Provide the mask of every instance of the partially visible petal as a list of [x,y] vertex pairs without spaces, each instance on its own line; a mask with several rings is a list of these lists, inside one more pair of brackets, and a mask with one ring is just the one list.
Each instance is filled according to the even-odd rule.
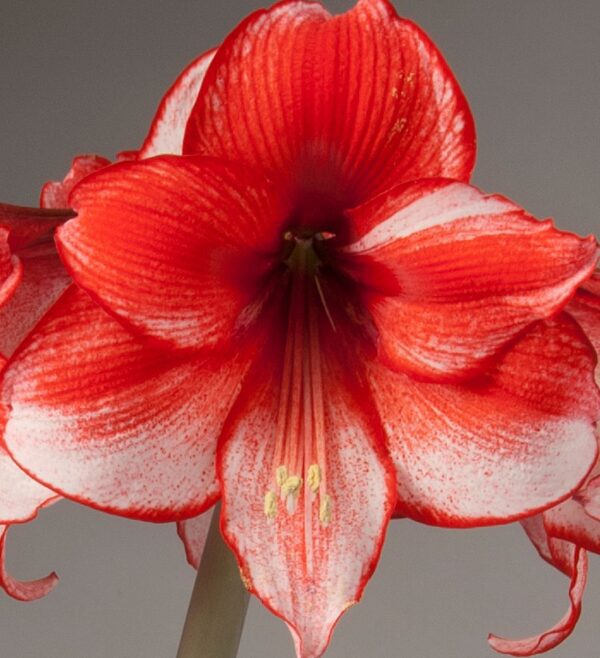
[[57,238],[60,253],[75,280],[109,311],[135,332],[170,346],[189,348],[215,347],[231,344],[240,325],[242,312],[260,296],[266,277],[283,245],[282,225],[287,216],[287,206],[264,181],[245,169],[206,158],[187,158],[163,156],[144,161],[120,163],[90,176],[74,190],[70,200],[78,213],[77,218],[58,229]]
[[464,527],[504,522],[533,513],[567,497],[576,490],[595,462],[597,450],[594,421],[599,411],[599,402],[592,375],[594,359],[588,344],[577,325],[565,315],[555,321],[538,324],[506,353],[494,372],[488,377],[465,386],[417,383],[374,362],[367,364],[373,393],[388,437],[388,445],[397,469],[399,504],[407,516],[436,525]]
[[564,641],[572,632],[580,616],[582,599],[587,579],[588,563],[586,551],[568,542],[559,540],[549,536],[543,526],[543,519],[539,516],[533,519],[523,523],[526,531],[543,557],[570,578],[569,596],[570,602],[569,608],[561,620],[548,630],[538,635],[519,640],[510,640],[493,635],[489,635],[489,644],[498,652],[516,656],[529,656],[548,651]]
[[141,148],[135,157],[142,159],[163,154],[181,154],[185,129],[193,106],[196,101],[205,74],[217,51],[215,48],[201,55],[188,65],[178,77],[162,99],[152,123],[148,134]]
[[473,168],[475,149],[473,121],[464,96],[442,56],[426,35],[414,23],[399,17],[388,0],[360,0],[349,12],[333,17],[318,3],[288,0],[252,14],[224,41],[207,73],[199,97],[190,117],[184,143],[184,153],[200,153],[246,163],[298,191],[299,197],[322,196],[342,207],[351,207],[398,182],[438,175],[467,181]]
[[585,497],[585,489],[579,491],[571,498],[561,504],[551,508],[544,513],[544,521],[547,531],[554,537],[571,542],[587,550],[600,554],[600,521],[592,516],[587,511],[587,506],[583,501]]
[[593,346],[599,358],[596,370],[596,380],[600,386],[600,272],[596,271],[591,279],[587,280],[578,290],[572,301],[568,304],[565,310],[575,318],[585,332]]
[[0,307],[6,303],[11,298],[18,286],[21,280],[23,272],[22,263],[12,252],[8,241],[9,235],[9,229],[0,225]]
[[177,532],[184,545],[187,561],[194,569],[198,569],[203,552],[211,522],[212,510],[209,510],[193,518],[177,522]]
[[62,182],[56,181],[47,182],[42,188],[40,198],[40,206],[43,208],[69,208],[69,195],[74,186],[86,176],[95,171],[109,165],[110,161],[103,157],[93,154],[76,156],[73,160],[70,168]]
[[23,275],[18,287],[8,302],[0,307],[0,352],[10,357],[18,345],[65,289],[71,280],[59,258],[53,244],[49,243],[21,250],[21,260],[23,264]]
[[318,658],[326,649],[335,623],[344,611],[359,600],[378,560],[387,524],[395,505],[393,469],[381,447],[382,438],[378,418],[370,408],[369,393],[360,387],[355,371],[336,350],[332,340],[329,345],[322,345],[325,418],[327,490],[333,505],[332,521],[326,526],[319,522],[319,499],[313,500],[309,487],[303,487],[295,513],[288,515],[282,501],[275,519],[269,522],[264,511],[265,494],[272,489],[275,432],[283,358],[275,344],[258,359],[228,419],[219,450],[219,472],[223,489],[221,525],[225,537],[237,556],[242,573],[250,589],[268,608],[287,622],[293,633],[299,658]]
[[440,381],[456,381],[474,374],[508,342],[533,321],[551,316],[565,304],[593,269],[597,260],[597,247],[593,237],[586,239],[557,231],[549,221],[539,222],[504,197],[485,195],[475,188],[458,182],[437,179],[399,186],[349,213],[356,241],[344,248],[346,271],[363,286],[363,299],[379,331],[379,347],[383,357],[392,368],[409,372],[418,377]]
[[7,204],[0,204],[0,225],[9,230],[8,243],[14,253],[25,247],[41,242],[51,242],[53,231],[57,226],[76,215],[70,208],[47,209],[24,207]]
[[54,572],[45,577],[38,580],[30,581],[20,581],[9,574],[6,568],[6,544],[7,534],[10,526],[0,525],[0,586],[12,597],[18,600],[25,601],[32,601],[43,597],[49,593],[54,587],[58,581],[58,577]]
[[[59,499],[56,493],[43,486],[26,474],[22,469],[18,467],[6,451],[4,446],[0,441],[0,524],[7,525],[24,522],[33,519],[41,508]],[[4,414],[0,409],[0,435],[1,435],[4,423]]]
[[214,465],[217,437],[247,367],[249,355],[234,354],[217,362],[195,361],[153,349],[134,339],[122,326],[93,303],[83,292],[73,286],[63,295],[14,355],[4,375],[2,395],[7,421],[4,438],[12,457],[35,478],[66,496],[93,507],[132,518],[156,521],[171,521],[197,515],[213,503],[219,494]]
[[[53,588],[58,578],[54,573],[37,581],[22,582],[14,578],[7,572],[5,564],[5,549],[6,535],[11,525],[15,523],[20,523],[33,519],[41,508],[48,506],[60,498],[56,493],[47,489],[32,479],[21,470],[8,455],[0,441],[0,586],[11,596],[20,600],[34,600],[47,594]],[[0,436],[4,423],[3,413],[0,408]]]
[[[577,500],[583,507],[586,513],[600,523],[600,476],[593,477],[583,489],[577,492]],[[600,546],[600,535],[598,545]]]

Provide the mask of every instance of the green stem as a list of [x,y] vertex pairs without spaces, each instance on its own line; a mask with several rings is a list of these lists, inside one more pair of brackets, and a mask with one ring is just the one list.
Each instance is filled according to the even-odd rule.
[[177,658],[236,658],[249,599],[249,595],[242,583],[235,558],[224,542],[219,529],[220,504],[216,504],[210,528],[191,598],[178,651]]

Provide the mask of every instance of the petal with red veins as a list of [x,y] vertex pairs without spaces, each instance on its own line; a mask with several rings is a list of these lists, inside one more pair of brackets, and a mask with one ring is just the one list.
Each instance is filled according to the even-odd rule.
[[489,642],[493,649],[499,652],[515,656],[529,656],[548,651],[562,642],[572,633],[581,613],[582,599],[587,579],[588,563],[587,555],[585,550],[568,542],[560,540],[548,535],[540,515],[523,523],[527,534],[534,543],[543,557],[570,578],[569,596],[570,602],[569,608],[561,620],[548,630],[538,635],[518,640],[510,640],[493,635],[489,635]]
[[303,487],[295,513],[287,514],[281,501],[275,518],[269,521],[264,512],[265,493],[271,489],[275,446],[274,440],[283,357],[273,344],[257,361],[228,419],[219,449],[218,467],[223,489],[221,525],[225,537],[237,556],[241,570],[251,589],[270,610],[287,622],[293,633],[299,658],[317,658],[326,650],[335,622],[347,608],[358,601],[378,559],[386,527],[395,505],[395,484],[391,464],[382,449],[381,429],[375,412],[369,408],[369,393],[360,387],[354,372],[342,359],[333,343],[323,348],[323,389],[326,393],[324,414],[326,445],[327,490],[333,502],[333,515],[327,527],[319,522],[319,501],[311,499],[311,491]]
[[195,103],[206,72],[218,49],[213,49],[198,57],[185,68],[162,99],[152,123],[148,134],[141,148],[135,157],[142,159],[163,154],[181,154],[185,129],[191,111]]
[[557,231],[549,221],[539,222],[504,197],[485,195],[475,188],[461,183],[437,179],[400,186],[349,213],[356,240],[344,248],[344,267],[363,287],[363,298],[379,331],[379,349],[389,367],[410,372],[417,377],[439,381],[457,381],[478,372],[497,351],[533,321],[548,317],[560,309],[592,270],[597,258],[595,240]]
[[291,186],[302,197],[326,198],[333,207],[351,207],[400,181],[437,176],[468,180],[474,162],[475,146],[473,120],[461,90],[438,50],[424,33],[410,21],[399,18],[388,0],[360,0],[351,11],[333,17],[318,3],[290,0],[252,14],[224,41],[208,71],[197,102],[190,117],[184,141],[184,153],[198,153],[244,162]]
[[193,518],[177,522],[177,533],[184,545],[185,552],[188,563],[196,570],[199,566],[208,533],[210,527],[212,511],[209,510]]
[[598,395],[592,384],[593,357],[587,341],[575,323],[565,315],[554,322],[539,323],[505,354],[494,372],[487,377],[467,385],[442,385],[416,382],[373,361],[367,366],[373,393],[387,434],[389,448],[397,468],[399,507],[408,516],[431,524],[455,527],[466,527],[504,522],[533,513],[565,498],[576,490],[595,462],[597,450],[593,420],[599,409]]
[[9,236],[9,229],[0,225],[0,306],[4,305],[12,296],[20,283],[23,273],[23,269],[21,261],[12,253],[8,240]]
[[90,154],[75,157],[67,174],[62,182],[54,181],[47,182],[42,188],[40,199],[40,206],[43,208],[69,208],[69,195],[74,186],[86,176],[95,171],[109,165],[110,161],[98,155]]
[[4,374],[2,397],[7,417],[4,441],[13,458],[35,479],[68,497],[103,510],[133,518],[157,521],[171,521],[196,515],[211,505],[220,494],[214,466],[217,439],[226,415],[240,385],[250,357],[239,352],[219,361],[191,360],[143,345],[96,305],[80,290],[72,286],[46,315],[14,355]]
[[41,598],[49,593],[54,587],[58,581],[58,577],[54,572],[43,578],[32,581],[21,581],[15,578],[8,573],[5,563],[6,555],[6,544],[7,534],[10,526],[0,525],[0,586],[12,597],[21,601],[32,601]]
[[250,322],[249,309],[264,289],[266,277],[283,245],[282,223],[288,215],[287,204],[250,171],[207,158],[187,158],[164,156],[144,161],[120,163],[91,175],[74,190],[70,200],[78,213],[77,218],[58,229],[57,238],[60,254],[77,283],[90,292],[97,301],[131,330],[171,346],[190,348],[223,346],[233,343],[236,330]]
[[23,265],[23,276],[19,286],[8,302],[0,308],[0,352],[10,357],[18,345],[69,284],[70,278],[64,268],[52,243],[26,248],[20,252]]

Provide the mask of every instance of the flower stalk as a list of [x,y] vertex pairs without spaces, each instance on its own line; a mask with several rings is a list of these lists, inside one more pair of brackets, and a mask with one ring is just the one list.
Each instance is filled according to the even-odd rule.
[[178,651],[177,658],[236,658],[250,595],[243,585],[235,558],[224,542],[219,529],[220,504],[216,504],[214,511],[209,532],[197,575],[190,602]]

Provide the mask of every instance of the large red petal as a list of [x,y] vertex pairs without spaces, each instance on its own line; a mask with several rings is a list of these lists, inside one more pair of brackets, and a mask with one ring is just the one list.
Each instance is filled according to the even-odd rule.
[[557,231],[549,221],[539,222],[504,197],[485,195],[475,188],[462,183],[437,179],[400,186],[349,213],[356,240],[345,248],[347,271],[363,285],[365,306],[369,308],[379,331],[379,346],[383,357],[391,368],[407,371],[421,378],[450,381],[474,374],[503,346],[534,320],[549,317],[568,301],[577,287],[593,270],[597,257],[595,240]]
[[489,643],[496,651],[515,656],[529,656],[548,651],[564,641],[572,632],[580,616],[583,595],[587,579],[588,563],[586,551],[568,542],[556,539],[548,534],[540,515],[523,522],[526,532],[544,559],[552,564],[570,578],[569,596],[570,604],[566,613],[554,626],[542,633],[528,638],[517,640],[510,640],[493,635],[489,635]]
[[6,445],[17,462],[38,480],[65,495],[91,506],[128,517],[158,521],[176,520],[198,514],[217,499],[219,489],[214,466],[217,437],[247,367],[248,359],[235,354],[223,362],[191,361],[144,346],[90,300],[86,294],[72,286],[59,300],[19,349],[6,370],[3,386],[3,401],[7,408]]
[[318,501],[311,502],[310,493],[304,488],[296,512],[288,516],[282,504],[274,521],[267,519],[263,508],[265,494],[272,486],[274,440],[282,367],[281,354],[274,345],[256,363],[229,417],[219,451],[219,470],[223,489],[221,526],[226,539],[236,554],[247,585],[268,608],[287,622],[294,636],[299,658],[317,658],[325,651],[336,621],[347,608],[358,601],[378,559],[386,527],[395,503],[395,482],[388,458],[379,446],[382,440],[378,420],[369,410],[369,393],[359,388],[354,371],[340,358],[332,340],[322,351],[324,360],[323,385],[325,393],[325,420],[327,487],[333,502],[333,518],[328,526],[320,525],[318,517]]
[[287,207],[251,172],[206,158],[183,158],[164,156],[144,161],[120,163],[90,176],[74,190],[71,201],[79,216],[59,229],[57,238],[60,252],[75,280],[127,326],[172,346],[197,348],[231,343],[237,329],[248,324],[253,316],[248,306],[255,302],[265,284],[265,278],[283,244],[282,222],[287,218]]
[[152,123],[148,134],[141,148],[135,157],[142,159],[163,154],[181,154],[185,129],[193,106],[196,101],[205,74],[217,50],[213,49],[198,57],[185,68],[162,99]]
[[374,362],[369,367],[373,392],[387,435],[391,454],[396,464],[399,490],[399,506],[408,516],[424,522],[453,527],[465,527],[503,522],[533,513],[565,498],[577,488],[594,463],[597,449],[593,423],[599,408],[592,377],[593,354],[576,324],[564,317],[552,323],[540,323],[509,351],[489,378],[464,386],[417,383]]
[[440,175],[467,181],[473,166],[475,149],[473,120],[461,90],[437,48],[415,24],[399,17],[388,0],[360,0],[350,12],[332,17],[317,3],[288,0],[250,15],[223,43],[207,73],[198,101],[192,112],[184,141],[184,153],[200,153],[244,162],[286,182],[304,198],[307,194],[325,198],[336,207],[351,207],[398,182]]

